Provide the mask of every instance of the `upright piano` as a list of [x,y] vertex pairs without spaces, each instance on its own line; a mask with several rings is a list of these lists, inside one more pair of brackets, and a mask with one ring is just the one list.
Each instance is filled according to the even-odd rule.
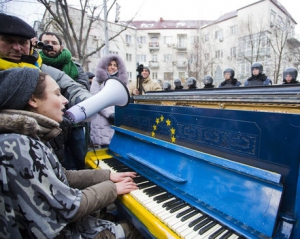
[[210,89],[157,92],[149,92],[145,95],[135,96],[132,103],[125,107],[116,107],[116,113],[113,138],[108,148],[87,152],[86,163],[93,168],[108,168],[115,172],[136,171],[139,176],[135,179],[140,189],[126,195],[120,196],[117,201],[118,211],[128,218],[146,238],[259,238],[263,239],[274,238],[279,239],[284,238],[299,239],[300,193],[299,171],[300,165],[300,86],[292,86],[245,87],[226,89]]

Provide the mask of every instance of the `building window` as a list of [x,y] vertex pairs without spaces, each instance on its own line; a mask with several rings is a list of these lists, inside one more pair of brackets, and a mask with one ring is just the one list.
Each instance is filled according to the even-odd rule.
[[217,30],[219,31],[215,31],[215,39],[220,40],[220,41],[223,40],[223,30]]
[[204,59],[207,60],[209,60],[209,53],[205,53],[204,55]]
[[205,34],[204,36],[204,40],[205,42],[209,41],[209,34]]
[[164,72],[164,80],[167,81],[172,81],[173,79],[173,72]]
[[270,25],[272,28],[275,24],[276,13],[272,10],[271,9],[270,18]]
[[236,47],[232,47],[230,50],[230,56],[232,57],[236,57],[236,53],[237,51]]
[[179,77],[181,80],[185,79],[186,73],[184,72],[179,72]]
[[132,79],[132,72],[127,72],[128,78],[128,79]]
[[152,56],[152,62],[158,62],[158,56],[154,54]]
[[114,51],[109,51],[110,54],[117,54],[118,56],[118,52]]
[[141,55],[137,55],[137,60],[139,63],[144,62],[145,64],[146,60],[146,55],[144,54],[139,54]]
[[191,36],[191,44],[195,45],[198,44],[199,40],[199,37],[197,36]]
[[178,35],[177,39],[178,43],[177,47],[182,48],[186,48],[187,44],[187,36],[185,35],[180,35],[182,34]]
[[137,43],[140,44],[145,44],[146,42],[146,37],[144,36],[141,36],[137,37]]
[[127,61],[131,62],[132,60],[132,54],[130,54],[126,53],[126,61]]
[[238,30],[237,25],[233,25],[235,26],[231,26],[230,29],[230,34],[232,35],[236,35]]
[[223,51],[221,50],[217,50],[219,51],[215,51],[215,58],[218,58],[219,59],[223,57]]
[[152,72],[152,79],[157,79],[158,77],[158,76],[157,72]]
[[172,44],[173,43],[173,39],[172,36],[164,36],[164,44]]
[[131,44],[131,35],[126,35],[126,42],[127,44]]
[[150,39],[149,46],[152,47],[158,47],[159,46],[159,42],[158,37],[151,37]]
[[170,54],[164,54],[164,62],[172,62],[172,55]]

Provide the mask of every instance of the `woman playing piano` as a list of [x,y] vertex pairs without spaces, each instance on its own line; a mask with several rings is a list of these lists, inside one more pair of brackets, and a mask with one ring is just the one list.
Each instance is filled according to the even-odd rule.
[[[32,68],[15,68],[0,72],[0,156],[1,160],[0,173],[0,202],[1,206],[0,215],[0,238],[105,238],[125,238],[129,232],[123,230],[123,225],[91,217],[89,214],[110,204],[116,199],[117,195],[128,193],[138,188],[132,179],[136,176],[134,172],[116,173],[111,173],[107,170],[90,170],[70,171],[64,169],[52,151],[47,141],[60,133],[59,122],[62,121],[63,111],[68,100],[61,95],[59,86],[50,76]],[[128,228],[128,224],[124,223],[124,227]]]

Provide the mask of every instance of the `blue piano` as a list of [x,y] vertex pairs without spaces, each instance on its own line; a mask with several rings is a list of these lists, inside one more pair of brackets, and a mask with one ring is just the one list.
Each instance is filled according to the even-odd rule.
[[117,201],[118,211],[128,218],[146,238],[211,238],[220,239],[228,238],[299,239],[300,195],[299,168],[300,155],[300,88],[296,85],[291,87],[283,86],[257,87],[230,89],[205,89],[190,91],[149,92],[145,95],[133,97],[133,102],[124,108],[116,107],[115,133],[108,149],[89,151],[85,162],[93,168],[108,168],[113,171],[136,171],[139,176],[136,180],[140,189],[127,195],[120,196]]

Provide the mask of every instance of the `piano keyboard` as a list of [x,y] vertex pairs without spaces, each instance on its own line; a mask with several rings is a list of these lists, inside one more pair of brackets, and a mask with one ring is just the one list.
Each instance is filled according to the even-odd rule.
[[[173,195],[141,175],[139,175],[134,179],[140,190],[131,191],[130,195],[166,225],[180,237],[188,239],[196,238],[205,239],[240,239],[245,238],[229,228],[221,224],[220,223],[193,206],[188,204],[179,198]],[[130,168],[114,158],[106,160],[100,160],[98,163],[99,167],[103,169],[108,169],[112,172],[120,172],[135,171]]]

